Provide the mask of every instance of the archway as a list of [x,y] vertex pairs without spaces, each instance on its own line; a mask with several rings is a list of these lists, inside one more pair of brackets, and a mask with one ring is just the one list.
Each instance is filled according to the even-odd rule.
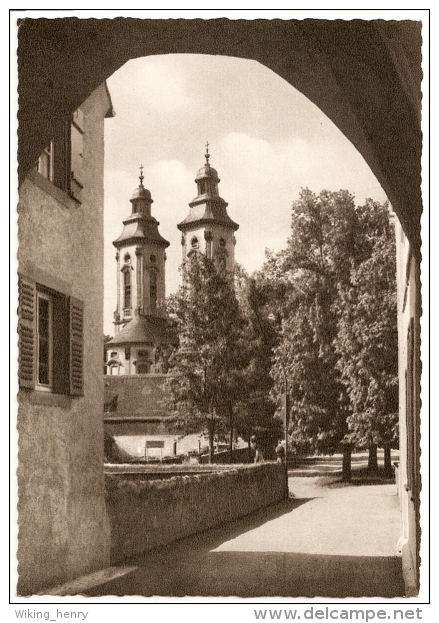
[[421,211],[420,174],[421,134],[420,130],[421,22],[294,20],[146,20],[127,18],[92,20],[64,19],[25,19],[20,22],[18,37],[19,83],[19,171],[21,179],[33,166],[63,115],[71,114],[93,90],[129,59],[152,54],[185,53],[220,54],[253,59],[272,69],[319,106],[359,150],[385,190],[416,252],[419,248],[419,222]]
[[[400,278],[404,290],[405,324],[410,324],[410,316],[414,317],[416,332],[420,313],[419,280],[420,159],[421,139],[419,120],[420,112],[420,22],[330,22],[319,20],[260,21],[198,20],[141,20],[135,19],[89,20],[65,19],[22,20],[20,24],[18,52],[19,72],[19,167],[20,182],[34,166],[39,155],[60,126],[95,89],[119,67],[131,58],[175,52],[221,54],[252,59],[267,66],[298,89],[325,112],[361,153],[382,185],[401,221],[410,244]],[[409,388],[418,396],[419,370]],[[417,433],[419,404],[414,404],[414,425]],[[419,345],[419,334],[410,342]]]

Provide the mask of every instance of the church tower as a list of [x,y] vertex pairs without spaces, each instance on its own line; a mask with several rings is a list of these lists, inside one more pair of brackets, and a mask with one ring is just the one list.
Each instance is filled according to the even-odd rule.
[[166,252],[169,242],[162,237],[158,230],[159,223],[151,214],[151,206],[153,202],[150,191],[143,186],[143,167],[140,166],[140,183],[130,200],[132,205],[131,215],[123,221],[124,227],[122,233],[113,243],[117,250],[116,257],[117,304],[114,314],[115,337],[106,344],[106,362],[108,374],[115,375],[163,373],[167,355],[177,343],[175,331],[171,325],[165,311],[165,272]]
[[168,241],[161,236],[158,230],[159,223],[151,214],[151,206],[153,202],[150,191],[143,186],[143,168],[141,165],[140,183],[130,199],[132,206],[132,214],[123,222],[124,228],[121,235],[113,243],[117,250],[116,256],[117,268],[117,306],[114,315],[114,321],[116,333],[136,315],[141,314],[160,316],[164,316],[166,248],[170,245]]
[[195,181],[197,185],[197,196],[189,203],[190,209],[189,213],[185,220],[177,225],[182,234],[183,263],[192,251],[198,251],[217,262],[218,266],[229,271],[234,271],[234,247],[236,242],[234,232],[240,227],[228,216],[227,209],[228,204],[219,196],[218,185],[220,181],[217,171],[209,164],[210,155],[207,142],[204,166],[199,169]]

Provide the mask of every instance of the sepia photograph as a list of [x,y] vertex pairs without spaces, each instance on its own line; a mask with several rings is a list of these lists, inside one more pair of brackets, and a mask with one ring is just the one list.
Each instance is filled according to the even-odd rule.
[[[88,603],[205,603],[304,602],[306,607],[274,618],[352,618],[346,604],[364,600],[413,608],[406,618],[422,618],[414,605],[429,599],[428,554],[428,402],[420,399],[428,385],[421,347],[428,347],[424,292],[429,258],[425,220],[429,207],[421,182],[426,180],[425,134],[429,11],[335,11],[160,11],[10,11],[12,78],[11,136],[16,138],[16,189],[12,186],[11,219],[17,226],[11,285],[19,315],[12,317],[11,395],[12,477],[17,492],[10,525],[12,535],[10,603],[81,603],[70,618],[80,618]],[[338,604],[337,617],[328,608],[315,611],[320,602]],[[32,618],[31,611],[14,610],[16,618]],[[252,618],[273,618],[262,608]]]

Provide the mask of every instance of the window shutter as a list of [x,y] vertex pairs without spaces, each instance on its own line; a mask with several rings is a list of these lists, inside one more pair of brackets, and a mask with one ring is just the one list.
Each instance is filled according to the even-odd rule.
[[52,306],[53,304],[53,357],[52,384],[54,393],[63,394],[70,394],[70,362],[70,331],[69,327],[70,323],[70,298],[58,293],[53,293]]
[[75,396],[84,396],[83,383],[83,324],[84,306],[83,302],[73,297],[70,297],[70,387],[70,395]]
[[30,278],[19,276],[19,325],[18,329],[19,335],[19,387],[23,389],[34,389],[35,385],[35,355],[36,333],[35,319],[36,311],[36,284]]

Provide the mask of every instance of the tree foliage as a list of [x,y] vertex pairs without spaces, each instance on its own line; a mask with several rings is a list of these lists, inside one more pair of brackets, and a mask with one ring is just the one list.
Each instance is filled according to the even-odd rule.
[[213,451],[213,442],[215,434],[222,431],[225,425],[227,406],[232,397],[233,378],[237,375],[233,372],[243,367],[242,329],[242,319],[230,276],[218,270],[213,261],[198,253],[194,253],[186,263],[183,269],[184,274],[183,285],[178,293],[170,301],[170,311],[177,321],[179,332],[179,346],[171,358],[167,381],[171,394],[171,406],[174,412],[177,426],[187,432],[199,432],[207,429],[211,455]]
[[280,411],[282,395],[287,388],[290,407],[289,435],[295,447],[306,452],[333,452],[345,449],[344,469],[349,473],[351,448],[377,444],[389,448],[396,443],[398,406],[395,255],[394,234],[387,206],[369,200],[362,206],[356,208],[353,195],[346,191],[313,193],[305,188],[292,206],[291,232],[286,249],[277,254],[269,253],[262,271],[250,277],[238,266],[233,279],[203,255],[194,252],[184,268],[184,283],[179,293],[169,301],[179,328],[180,346],[171,358],[168,378],[173,408],[178,424],[188,432],[207,430],[212,454],[214,435],[234,432],[248,439],[256,433],[260,444],[273,449],[281,435]]
[[348,391],[352,412],[348,420],[350,436],[359,447],[368,447],[372,445],[396,447],[398,435],[398,349],[396,303],[396,256],[394,234],[384,206],[369,204],[369,211],[376,214],[378,222],[373,233],[370,256],[352,271],[350,285],[339,290],[340,317],[336,348],[339,355],[338,368]]
[[238,400],[235,404],[235,422],[236,432],[248,441],[254,434],[258,446],[262,451],[264,457],[274,457],[274,451],[279,439],[282,435],[282,425],[279,419],[274,417],[276,409],[271,396],[273,381],[270,372],[273,360],[273,352],[278,340],[278,335],[270,319],[269,299],[259,275],[250,277],[238,268],[235,286],[243,320],[243,345],[246,351],[244,355],[245,361],[245,367],[240,371],[239,380],[240,395]]
[[[337,366],[337,355],[334,344],[337,333],[337,314],[335,304],[337,293],[337,283],[348,279],[349,269],[355,257],[358,224],[353,216],[354,210],[353,197],[345,191],[334,193],[323,191],[317,196],[306,188],[293,205],[291,232],[286,251],[278,256],[279,270],[284,273],[283,284],[285,295],[281,304],[274,302],[280,322],[281,341],[275,352],[275,361],[272,372],[275,383],[275,393],[281,396],[286,380],[290,398],[290,433],[294,445],[306,451],[331,452],[336,450],[347,431],[348,400]],[[269,261],[272,265],[275,259],[271,257]],[[276,289],[282,293],[282,286]]]
[[393,234],[387,207],[369,200],[362,207],[355,207],[354,197],[346,191],[313,193],[305,188],[292,206],[291,234],[286,249],[278,254],[268,256],[264,267],[265,291],[271,295],[272,316],[282,338],[276,348],[272,374],[275,384],[273,394],[279,404],[286,382],[291,404],[290,434],[293,444],[307,452],[333,452],[348,444],[363,444],[366,437],[380,444],[395,442],[395,415],[397,407],[395,264]]

